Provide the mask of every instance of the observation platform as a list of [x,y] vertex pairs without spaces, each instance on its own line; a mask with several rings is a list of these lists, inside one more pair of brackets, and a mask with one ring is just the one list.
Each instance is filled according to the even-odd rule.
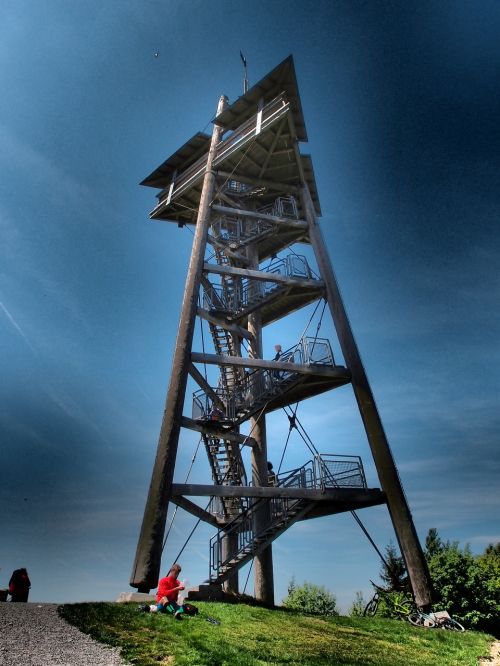
[[[378,489],[368,489],[361,460],[358,456],[343,456],[332,454],[319,454],[301,467],[273,476],[273,485],[263,487],[247,486],[176,484],[172,486],[172,501],[213,525],[219,525],[219,529],[210,542],[210,568],[209,579],[211,583],[222,583],[235,571],[243,566],[295,523],[301,520],[344,512],[386,503],[385,494]],[[269,502],[271,520],[257,534],[254,529],[254,516],[263,502]],[[238,499],[241,503],[241,512],[233,519],[228,522],[225,508],[228,498]],[[239,546],[237,551],[224,560],[223,541],[233,534],[237,537]],[[185,496],[209,496],[213,498],[208,511],[203,510]]]
[[226,281],[224,285],[216,285],[208,281],[204,283],[203,306],[208,315],[229,322],[242,323],[250,313],[258,310],[263,325],[267,325],[321,298],[326,290],[322,280],[314,278],[306,260],[303,256],[292,254],[284,258],[276,259],[264,270],[251,270],[208,263],[204,265],[204,272],[215,274]]
[[[299,153],[295,142],[307,140],[293,64],[293,60],[290,56],[218,116],[216,121],[225,128],[225,137],[217,146],[213,165],[219,189],[232,178],[248,186],[247,194],[258,194],[263,205],[270,204],[278,194],[298,195],[300,191],[299,183],[304,179],[309,189],[317,215],[321,214],[311,157]],[[210,137],[202,133],[197,133],[147,177],[140,184],[163,189],[158,196],[159,202],[150,215],[151,219],[175,221],[179,224],[195,224],[203,180],[207,162]],[[262,98],[262,107],[255,114],[256,102]],[[305,211],[301,210],[299,205],[300,218],[305,219]]]
[[[213,219],[211,223],[211,234],[208,241],[222,249],[230,256],[237,259],[241,257],[241,251],[249,244],[257,244],[259,262],[276,255],[285,248],[297,242],[309,244],[308,223],[299,217],[296,196],[276,197],[272,204],[261,206],[255,211],[246,209],[246,199],[240,195],[246,185],[231,179],[224,186],[224,205],[212,204]],[[233,202],[232,207],[227,204]]]
[[194,363],[203,363],[239,367],[245,369],[245,378],[229,392],[219,388],[201,389],[193,394],[193,407],[192,418],[196,421],[213,423],[210,417],[214,407],[222,410],[221,421],[235,428],[252,416],[261,412],[268,413],[285,406],[295,403],[349,383],[351,378],[350,372],[346,367],[336,365],[328,340],[305,337],[292,348],[284,352],[278,361],[196,353],[192,353],[191,358]]

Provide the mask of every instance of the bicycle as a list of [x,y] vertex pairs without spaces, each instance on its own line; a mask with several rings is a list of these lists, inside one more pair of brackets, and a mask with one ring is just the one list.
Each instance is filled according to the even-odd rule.
[[364,616],[374,616],[377,612],[381,600],[383,600],[391,617],[402,620],[406,620],[415,626],[429,628],[440,628],[452,631],[464,632],[465,628],[457,621],[450,617],[446,611],[442,611],[433,613],[425,613],[416,607],[414,600],[408,593],[402,592],[391,592],[377,585],[372,581],[370,581],[375,589],[375,593],[371,600],[367,603],[363,613]]
[[391,592],[377,585],[372,581],[370,581],[375,590],[375,594],[365,607],[363,614],[365,616],[374,616],[377,612],[381,601],[383,601],[391,617],[402,620],[407,620],[411,614],[415,615],[415,621],[420,613],[417,609],[412,598],[406,592]]
[[451,631],[465,632],[465,628],[458,621],[454,619],[449,615],[447,611],[439,611],[431,614],[435,622],[436,627]]

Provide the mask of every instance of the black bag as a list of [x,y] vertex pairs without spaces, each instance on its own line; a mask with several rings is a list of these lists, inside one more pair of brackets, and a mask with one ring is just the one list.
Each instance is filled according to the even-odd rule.
[[137,607],[137,611],[139,612],[143,612],[147,613],[150,612],[150,606],[147,604],[141,604]]
[[197,614],[198,614],[199,610],[197,607],[191,604],[187,603],[186,603],[184,604],[183,605],[184,613],[189,616],[193,616]]

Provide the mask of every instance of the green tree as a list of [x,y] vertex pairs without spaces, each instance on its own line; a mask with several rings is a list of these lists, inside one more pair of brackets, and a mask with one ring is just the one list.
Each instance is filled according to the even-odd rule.
[[353,602],[349,610],[349,615],[352,617],[359,617],[363,616],[364,610],[366,605],[366,601],[364,599],[362,591],[357,591]]
[[382,564],[379,576],[383,582],[386,589],[390,591],[400,591],[408,589],[408,580],[405,563],[401,555],[399,555],[394,544],[391,542],[386,547],[385,560]]
[[500,542],[495,543],[497,544],[489,544],[485,550],[484,556],[492,557],[493,559],[497,558],[500,563]]
[[439,536],[436,528],[430,528],[427,536],[425,542],[425,554],[427,559],[428,559],[439,553],[443,549],[444,545],[440,537]]
[[434,607],[438,610],[447,610],[451,615],[469,627],[498,634],[500,623],[500,558],[493,547],[480,556],[474,556],[467,545],[462,550],[456,542],[442,542],[434,529],[431,542],[440,544],[439,548],[426,549],[432,554],[428,556],[429,569],[433,583],[436,597]]
[[336,598],[325,587],[316,585],[306,582],[301,586],[297,586],[293,577],[288,586],[288,596],[284,599],[283,606],[290,609],[297,610],[303,613],[326,616],[334,616],[339,615],[336,606]]

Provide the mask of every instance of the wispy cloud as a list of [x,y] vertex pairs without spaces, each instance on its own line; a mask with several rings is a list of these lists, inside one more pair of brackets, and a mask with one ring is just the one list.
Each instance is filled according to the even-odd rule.
[[82,406],[70,396],[66,389],[63,394],[50,385],[46,384],[43,389],[45,393],[56,406],[71,420],[83,425],[96,433],[104,444],[107,446],[108,450],[112,450],[113,446],[109,439],[98,425],[95,419],[86,413]]
[[11,325],[16,331],[33,353],[36,354],[36,351],[29,339],[21,327],[14,318],[2,301],[0,301],[0,308]]
[[463,528],[466,524],[470,525],[479,525],[485,518],[494,514],[498,504],[498,489],[496,481],[492,480],[489,484],[483,483],[482,487],[474,486],[467,488],[461,487],[455,488],[448,486],[437,495],[434,489],[426,491],[413,492],[410,503],[419,523],[439,528],[455,528],[459,526]]

